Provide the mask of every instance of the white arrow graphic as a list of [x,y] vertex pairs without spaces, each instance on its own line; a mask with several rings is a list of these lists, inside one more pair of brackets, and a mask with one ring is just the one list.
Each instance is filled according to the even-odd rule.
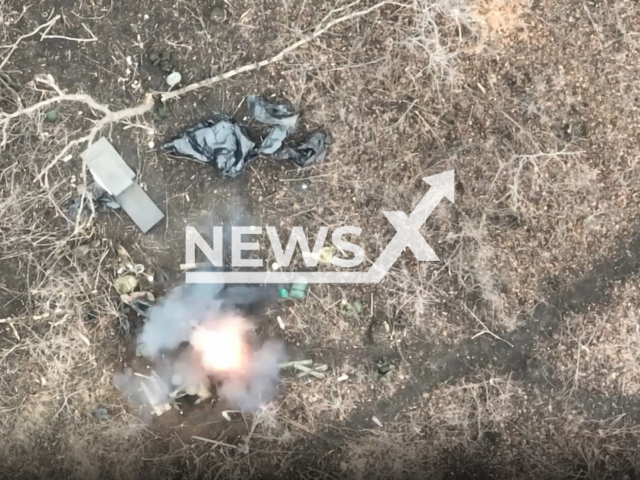
[[405,248],[409,247],[419,261],[439,261],[438,257],[420,233],[419,230],[434,210],[444,196],[453,203],[455,190],[454,169],[439,174],[423,178],[423,181],[430,185],[430,189],[411,213],[409,217],[402,211],[383,212],[388,219],[397,230],[396,234],[368,272],[376,284],[386,274]]
[[296,278],[302,275],[306,278],[308,283],[378,283],[386,274],[407,246],[416,257],[418,261],[439,261],[438,257],[421,234],[419,230],[443,198],[448,198],[453,204],[455,186],[453,169],[439,174],[422,178],[431,187],[408,217],[403,211],[393,211],[383,212],[397,232],[371,268],[365,272],[232,272],[187,272],[186,277],[186,283],[273,283],[280,284],[293,282]]

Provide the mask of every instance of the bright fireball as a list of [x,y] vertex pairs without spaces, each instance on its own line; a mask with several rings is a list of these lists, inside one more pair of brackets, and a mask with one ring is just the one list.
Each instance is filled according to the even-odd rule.
[[212,372],[232,372],[242,370],[246,365],[248,360],[245,336],[250,327],[247,321],[243,318],[233,316],[206,322],[195,329],[191,338],[192,347],[200,354],[204,368]]

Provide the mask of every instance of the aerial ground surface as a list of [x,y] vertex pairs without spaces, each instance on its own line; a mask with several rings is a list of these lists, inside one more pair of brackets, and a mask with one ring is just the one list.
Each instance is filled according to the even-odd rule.
[[[335,2],[276,0],[204,1],[0,0],[0,309],[0,478],[233,478],[632,479],[640,476],[640,295],[640,230],[640,5],[632,0],[419,0]],[[255,313],[261,336],[282,339],[291,357],[328,364],[325,378],[302,377],[283,370],[276,397],[260,409],[224,419],[218,405],[205,404],[150,419],[140,418],[113,385],[113,375],[128,363],[143,320],[123,304],[113,285],[123,258],[146,267],[138,287],[159,297],[183,280],[185,227],[192,224],[204,232],[211,225],[241,216],[287,231],[296,224],[314,234],[322,226],[359,225],[368,267],[396,233],[382,211],[411,211],[429,189],[421,178],[454,169],[455,203],[443,199],[421,230],[441,261],[422,263],[407,249],[377,285],[312,285],[305,301],[279,301]],[[220,179],[212,167],[166,155],[158,147],[190,125],[221,111],[250,124],[244,99],[249,93],[287,102],[302,114],[302,131],[320,128],[330,131],[334,141],[325,162],[302,169],[270,157],[258,157],[237,180]],[[137,180],[166,215],[161,223],[143,235],[123,212],[85,212],[73,220],[68,206],[91,180],[79,156],[89,142],[105,135],[137,173]],[[234,75],[154,106],[150,94],[168,90],[163,69],[180,71],[183,87],[273,56],[314,32],[319,34],[265,67]],[[114,113],[142,103],[132,114]],[[260,251],[270,266],[273,253]],[[303,264],[298,253],[291,268]]]

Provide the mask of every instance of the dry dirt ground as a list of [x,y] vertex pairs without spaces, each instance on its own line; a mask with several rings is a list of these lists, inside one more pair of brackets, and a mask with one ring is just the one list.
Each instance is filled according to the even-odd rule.
[[[397,0],[341,23],[272,65],[230,78],[166,103],[166,110],[127,118],[101,129],[137,173],[138,179],[167,217],[145,236],[122,213],[98,213],[77,223],[69,218],[68,203],[85,184],[79,144],[68,149],[73,158],[50,165],[66,145],[88,133],[101,113],[83,102],[60,101],[38,110],[28,106],[64,93],[85,93],[114,111],[139,103],[147,92],[166,91],[163,72],[148,59],[152,52],[168,52],[187,85],[268,57],[334,18],[374,6],[374,1],[240,0],[231,2],[196,0],[0,0],[0,124],[3,128],[0,161],[0,466],[1,478],[433,478],[556,478],[631,479],[640,477],[640,323],[640,233],[637,225],[640,195],[640,6],[634,0]],[[124,308],[114,287],[120,246],[157,281],[142,279],[140,287],[161,296],[168,286],[181,283],[185,225],[204,229],[238,211],[262,225],[303,226],[314,234],[320,226],[359,225],[368,263],[374,261],[395,232],[382,210],[410,211],[428,190],[421,178],[453,168],[456,176],[456,203],[443,200],[421,231],[442,261],[420,264],[408,250],[376,286],[313,285],[306,301],[282,301],[258,313],[264,333],[283,339],[297,358],[311,358],[330,366],[326,379],[298,379],[284,371],[276,398],[258,412],[237,415],[229,422],[210,404],[148,422],[137,418],[112,384],[113,371],[121,370],[142,320]],[[325,127],[335,140],[326,162],[303,170],[268,158],[258,158],[238,180],[220,180],[211,167],[165,156],[157,146],[194,122],[222,110],[245,122],[247,94],[276,95],[302,111],[305,128]],[[33,79],[49,73],[62,91]],[[377,369],[381,359],[398,367],[384,376]],[[364,306],[359,314],[344,307],[357,300]],[[44,120],[51,109],[59,114],[53,123]]]

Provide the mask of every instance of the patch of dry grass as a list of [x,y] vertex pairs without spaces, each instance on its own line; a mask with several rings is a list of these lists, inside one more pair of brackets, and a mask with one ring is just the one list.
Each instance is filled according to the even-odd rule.
[[[96,238],[91,228],[81,229],[75,234],[65,206],[70,186],[65,178],[43,191],[32,181],[36,169],[32,159],[51,151],[53,137],[60,135],[60,128],[47,128],[39,114],[19,122],[19,134],[13,128],[8,151],[0,167],[0,254],[2,273],[0,288],[3,310],[0,321],[4,334],[0,343],[1,383],[0,408],[3,412],[0,428],[5,439],[1,452],[4,468],[23,473],[44,474],[48,471],[63,471],[83,477],[95,477],[107,463],[117,469],[129,461],[116,462],[118,454],[132,449],[139,441],[140,423],[127,415],[111,384],[112,367],[119,354],[115,328],[121,315],[112,295],[107,257],[113,252],[109,243]],[[93,416],[97,408],[107,408],[112,418],[107,424],[101,422]],[[53,465],[46,459],[52,456],[65,459],[60,465]],[[41,144],[33,143],[34,138],[43,140]]]
[[[12,124],[0,165],[0,299],[9,313],[0,315],[4,332],[0,345],[0,432],[8,439],[0,451],[9,470],[87,478],[105,473],[132,478],[145,469],[170,478],[181,467],[188,476],[219,475],[246,478],[270,469],[280,473],[308,453],[305,442],[339,432],[333,462],[354,478],[448,474],[441,457],[455,448],[485,456],[488,449],[507,464],[515,459],[534,468],[539,457],[547,474],[558,457],[580,458],[594,476],[600,453],[614,454],[635,431],[604,420],[594,421],[558,408],[552,395],[491,372],[438,387],[380,428],[368,417],[355,433],[340,428],[379,400],[400,402],[417,366],[402,364],[395,374],[378,381],[362,345],[372,319],[403,320],[409,337],[426,337],[432,343],[462,344],[483,329],[473,315],[498,333],[520,327],[545,294],[545,281],[568,283],[630,227],[640,183],[635,130],[602,132],[600,117],[622,125],[636,88],[619,79],[626,100],[610,96],[609,88],[583,73],[589,63],[542,36],[528,42],[541,23],[553,24],[553,8],[542,11],[548,18],[536,26],[526,1],[414,0],[403,6],[389,5],[372,16],[342,26],[274,68],[219,89],[224,100],[234,99],[233,88],[255,91],[275,87],[302,110],[311,127],[327,126],[335,139],[329,162],[301,172],[282,168],[275,180],[263,175],[261,164],[253,164],[246,196],[261,192],[259,203],[273,208],[264,224],[283,225],[303,218],[308,226],[353,224],[362,227],[367,268],[395,233],[382,214],[383,209],[410,212],[427,190],[422,177],[454,167],[459,183],[454,206],[443,200],[423,230],[443,262],[422,266],[407,252],[378,287],[313,286],[308,300],[284,310],[285,337],[312,357],[332,364],[326,379],[283,379],[281,395],[255,415],[245,415],[246,434],[233,446],[205,442],[173,445],[130,416],[111,384],[111,368],[122,359],[116,329],[123,316],[111,289],[113,249],[95,223],[75,231],[65,206],[75,187],[68,164],[52,169],[49,190],[32,182],[43,165],[71,137],[83,134],[73,122],[44,123],[41,111]],[[602,310],[570,318],[546,360],[567,386],[566,404],[573,402],[572,389],[584,388],[612,393],[637,394],[637,282],[618,288],[607,316]],[[331,7],[284,2],[277,6],[240,2],[232,13],[247,47],[277,51],[321,19]],[[192,192],[192,203],[168,202],[186,193],[177,179],[192,181],[192,170],[177,163],[159,174],[171,219],[194,218],[211,207],[211,192]],[[203,10],[187,1],[177,5],[188,9],[181,25],[196,34],[173,43],[206,65],[217,39]],[[179,250],[177,229],[163,238],[133,237],[141,257]],[[5,111],[33,102],[40,93],[30,84],[18,90],[3,89],[0,100]],[[614,21],[632,52],[633,15],[617,6]],[[137,145],[141,176],[152,177],[162,158]],[[292,21],[288,28],[277,26],[258,39],[264,16],[285,12]],[[176,105],[179,121],[211,112],[209,103]],[[625,57],[600,56],[606,73],[635,63]],[[591,13],[592,19],[560,37],[585,39],[581,29],[606,20]],[[361,316],[346,316],[341,303],[358,299],[365,305]],[[216,67],[238,66],[238,58],[215,51]],[[14,29],[20,13],[2,9],[0,21]],[[119,135],[148,145],[147,134],[116,129]],[[112,418],[101,422],[92,415],[98,407],[108,408]],[[395,353],[399,344],[390,341],[383,346]],[[16,36],[1,31],[3,45]],[[308,189],[305,197],[297,187],[303,180]]]
[[[48,189],[42,190],[33,182],[41,162],[33,162],[33,158],[48,158],[63,141],[75,134],[67,122],[43,123],[44,111],[11,123],[7,133],[6,160],[2,166],[2,194],[0,198],[1,256],[15,268],[22,283],[19,289],[7,282],[1,284],[2,291],[15,307],[3,322],[7,335],[0,351],[4,369],[2,381],[6,387],[1,399],[3,411],[10,414],[3,417],[1,428],[3,435],[13,441],[5,443],[2,453],[8,467],[37,474],[66,472],[70,476],[94,477],[109,469],[119,476],[135,476],[140,468],[139,461],[145,450],[145,426],[128,415],[111,384],[112,367],[119,357],[119,340],[114,334],[121,315],[110,286],[110,266],[114,253],[111,245],[100,238],[90,225],[82,225],[73,234],[75,224],[68,216],[65,205],[77,185],[73,178],[53,175]],[[406,377],[400,374],[375,384],[366,367],[345,365],[336,369],[350,374],[349,381],[337,382],[338,372],[321,381],[295,382],[275,413],[266,409],[255,416],[247,441],[268,440],[286,444],[308,432],[319,431],[325,422],[345,422],[360,402],[374,391],[377,398],[391,398]],[[461,5],[446,2],[416,2],[409,13],[411,34],[403,44],[390,43],[391,48],[401,48],[409,58],[414,55],[430,59],[428,68],[419,75],[451,80],[454,59],[439,29],[440,24],[462,29],[463,12],[457,10]],[[337,314],[332,332],[338,342],[355,340],[348,320]],[[28,85],[18,98],[3,98],[11,110],[35,100],[36,86]],[[388,49],[386,61],[391,70],[379,78],[387,87],[401,74]],[[96,419],[93,413],[100,407],[109,409],[111,417],[107,422]],[[331,292],[323,292],[323,307],[333,304]],[[46,468],[46,458],[65,458],[59,463]],[[425,302],[426,289],[412,295]],[[284,429],[274,420],[278,416],[285,418]],[[396,283],[403,283],[402,274],[394,273]],[[240,462],[237,471],[243,471],[247,464]],[[44,211],[56,212],[43,219]],[[359,326],[360,333],[367,329],[364,324]],[[208,469],[198,466],[198,473]],[[341,326],[348,333],[340,334]],[[311,331],[303,334],[324,333]]]
[[[426,474],[438,479],[448,474],[445,457],[459,450],[467,452],[466,462],[474,463],[473,452],[479,453],[486,433],[493,439],[507,428],[517,417],[517,405],[526,398],[523,389],[509,378],[493,377],[486,380],[475,382],[462,381],[455,385],[438,388],[423,399],[421,407],[400,412],[400,418],[380,430],[376,429],[351,442],[342,460],[345,473],[358,478],[386,478],[390,475],[408,478],[423,478]],[[486,472],[475,472],[482,475]]]
[[640,392],[640,339],[638,279],[628,283],[616,286],[610,300],[610,307],[598,308],[586,313],[569,315],[551,348],[547,347],[542,350],[547,365],[555,365],[556,373],[569,393],[579,388],[612,396],[623,395],[632,396]]

